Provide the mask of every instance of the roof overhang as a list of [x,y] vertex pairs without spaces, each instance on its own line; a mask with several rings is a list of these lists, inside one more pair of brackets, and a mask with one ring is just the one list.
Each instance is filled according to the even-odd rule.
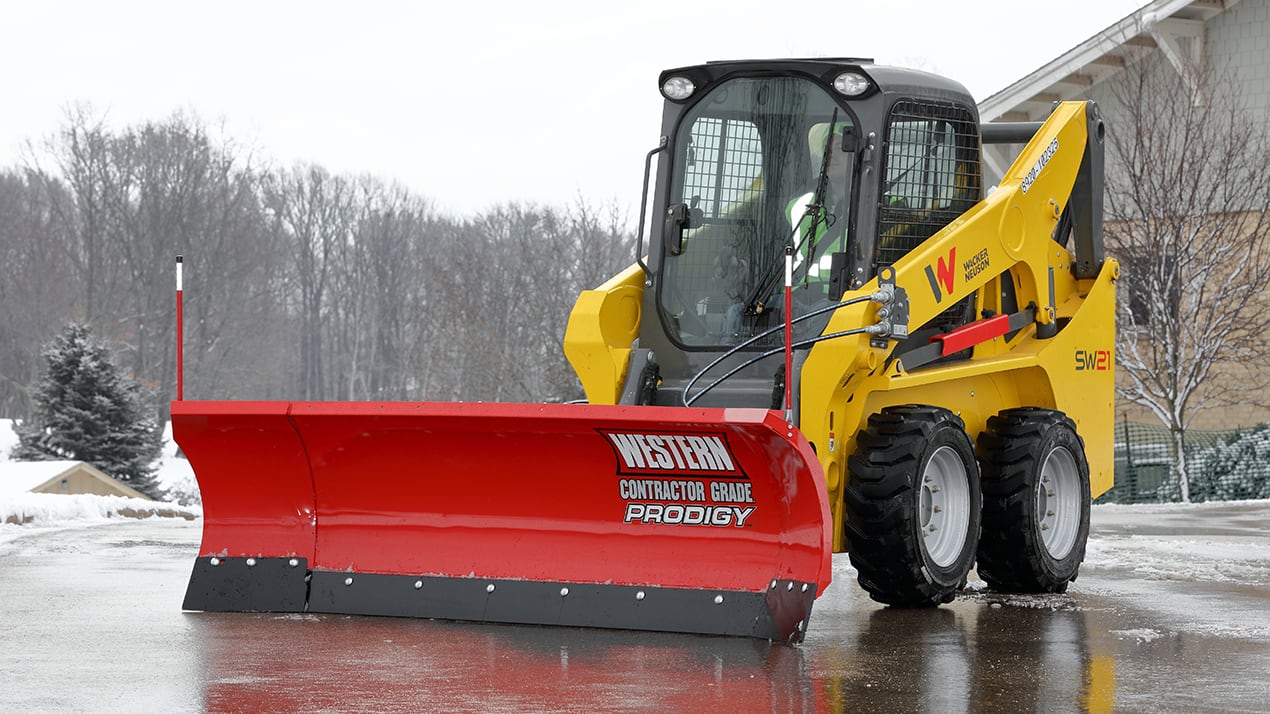
[[1022,121],[1040,119],[1047,115],[1056,101],[1082,97],[1091,88],[1159,49],[1181,75],[1195,85],[1194,68],[1202,57],[1205,26],[1208,20],[1237,4],[1240,0],[1155,0],[1033,72],[979,103],[981,121],[1008,120]]

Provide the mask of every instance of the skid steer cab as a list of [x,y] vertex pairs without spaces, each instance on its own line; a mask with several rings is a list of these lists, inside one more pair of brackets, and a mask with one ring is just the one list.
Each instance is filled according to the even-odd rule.
[[[878,601],[899,606],[934,606],[953,599],[974,566],[991,587],[1010,592],[1060,592],[1075,578],[1085,553],[1090,499],[1111,487],[1115,262],[1103,256],[1101,225],[1103,126],[1093,103],[1059,103],[1045,122],[980,125],[973,100],[962,86],[944,78],[855,59],[722,62],[664,71],[658,81],[665,102],[660,142],[647,156],[639,248],[631,267],[577,299],[563,347],[588,396],[585,405],[393,403],[173,402],[174,432],[199,477],[205,512],[203,541],[186,596],[185,609],[306,611],[742,635],[795,643],[804,637],[814,601],[831,582],[831,553],[847,550],[863,587]],[[1022,147],[996,188],[983,190],[984,143]]]

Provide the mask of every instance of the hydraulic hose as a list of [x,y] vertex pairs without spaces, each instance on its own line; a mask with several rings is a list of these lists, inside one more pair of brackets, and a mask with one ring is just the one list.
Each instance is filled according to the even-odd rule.
[[[748,361],[711,383],[699,393],[689,397],[689,392],[700,378],[720,363],[739,351],[785,328],[782,323],[748,339],[731,348],[701,370],[687,383],[682,391],[681,398],[684,406],[689,406],[700,397],[726,379],[742,369],[763,359],[783,351],[784,346],[762,354]],[[816,309],[789,321],[791,325],[846,306],[863,302],[888,302],[891,296],[883,291],[876,291],[870,295],[856,297]],[[876,330],[877,325],[821,336],[793,344],[791,348],[808,346],[824,340]],[[791,375],[787,375],[786,380],[792,379]]]

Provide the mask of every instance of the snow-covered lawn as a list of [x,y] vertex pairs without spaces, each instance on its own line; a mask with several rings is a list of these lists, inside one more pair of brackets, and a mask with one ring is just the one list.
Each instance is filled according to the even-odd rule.
[[[21,534],[20,528],[87,525],[121,517],[135,518],[156,516],[179,517],[190,519],[202,516],[199,505],[182,505],[174,501],[178,498],[189,502],[188,494],[198,493],[193,472],[186,460],[176,456],[169,428],[164,435],[164,444],[157,474],[161,484],[173,498],[171,502],[153,501],[115,496],[46,494],[25,492],[7,493],[0,489],[0,544]],[[10,420],[3,418],[0,422],[0,465],[9,461],[11,452],[18,442]]]

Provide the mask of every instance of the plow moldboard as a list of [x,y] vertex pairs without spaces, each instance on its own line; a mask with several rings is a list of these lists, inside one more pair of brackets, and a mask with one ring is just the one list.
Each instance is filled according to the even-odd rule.
[[[173,402],[174,435],[193,464],[204,498],[204,539],[185,607],[208,610],[294,610],[294,595],[243,594],[241,560],[303,562],[308,579],[304,609],[312,611],[733,634],[799,640],[814,597],[830,582],[828,509],[818,464],[806,441],[774,412],[762,410],[562,405],[420,403]],[[233,589],[215,582],[215,572],[234,573]]]

